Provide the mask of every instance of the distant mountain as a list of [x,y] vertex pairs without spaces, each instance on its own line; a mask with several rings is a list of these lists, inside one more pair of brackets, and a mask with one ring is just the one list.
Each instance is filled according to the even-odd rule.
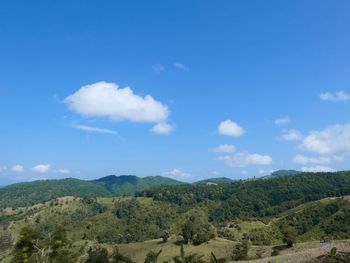
[[17,207],[28,206],[48,201],[58,197],[67,196],[83,196],[87,195],[105,197],[112,196],[133,195],[138,191],[149,189],[159,186],[174,185],[183,183],[169,178],[158,176],[153,176],[141,178],[133,175],[127,175],[119,176],[111,175],[95,180],[89,181],[70,178],[58,180],[41,180],[23,183],[19,183],[0,188],[0,208],[11,207]]
[[108,190],[111,194],[116,196],[129,195],[134,195],[136,191],[139,191],[159,186],[184,184],[179,181],[165,177],[159,176],[151,176],[142,178],[132,175],[123,175],[119,176],[112,175],[104,177],[99,179],[91,181],[92,182],[102,186]]
[[296,175],[302,172],[295,170],[278,170],[273,172],[269,175],[267,175],[261,178],[267,179],[265,178],[268,178],[282,177],[287,176]]
[[230,183],[235,181],[231,179],[226,177],[220,177],[218,178],[211,178],[203,180],[198,181],[193,184],[215,184]]

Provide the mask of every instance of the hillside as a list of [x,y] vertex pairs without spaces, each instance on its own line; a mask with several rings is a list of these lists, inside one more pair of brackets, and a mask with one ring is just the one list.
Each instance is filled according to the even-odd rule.
[[[181,227],[190,214],[199,215],[209,209],[211,205],[187,209],[164,202],[142,197],[135,198],[125,197],[114,198],[110,197],[93,199],[80,199],[69,197],[64,197],[52,201],[40,206],[14,210],[4,210],[0,212],[0,225],[3,232],[0,231],[0,239],[18,238],[19,233],[24,226],[31,226],[39,232],[41,237],[45,237],[58,225],[63,225],[67,231],[71,245],[69,249],[72,253],[84,253],[89,247],[102,246],[111,250],[117,245],[122,253],[130,257],[137,262],[142,262],[149,250],[158,251],[162,249],[161,260],[168,260],[179,254],[181,241]],[[260,255],[269,256],[276,246],[283,247],[283,225],[290,225],[296,233],[296,242],[308,242],[318,240],[327,235],[331,235],[336,239],[350,238],[350,223],[348,215],[350,208],[348,198],[340,197],[336,198],[329,198],[305,203],[277,214],[274,218],[267,217],[244,219],[233,218],[224,225],[213,223],[217,231],[217,237],[199,245],[185,245],[186,253],[194,253],[204,254],[204,259],[209,260],[211,251],[219,256],[229,259],[234,245],[243,240],[248,239],[252,244],[249,254],[251,259],[256,259]],[[297,252],[301,250],[306,251],[309,245],[303,244],[289,249],[285,248],[280,252],[284,255]],[[165,229],[171,233],[171,240],[163,243],[161,238]]]
[[28,206],[48,201],[63,196],[75,196],[79,197],[88,196],[97,196],[104,197],[111,196],[134,195],[138,191],[144,190],[163,185],[170,185],[181,184],[181,182],[171,179],[159,176],[153,176],[142,178],[135,176],[123,175],[125,176],[117,176],[111,175],[95,180],[89,181],[70,178],[58,180],[41,180],[30,182],[13,184],[0,189],[0,208],[10,207],[14,208]]
[[159,176],[151,176],[142,178],[132,175],[123,175],[119,176],[111,175],[96,180],[90,181],[102,186],[109,191],[109,193],[115,196],[129,195],[130,196],[134,195],[138,191],[148,189],[159,186],[168,185],[175,185],[182,184],[182,182],[177,181],[173,179],[168,178]]

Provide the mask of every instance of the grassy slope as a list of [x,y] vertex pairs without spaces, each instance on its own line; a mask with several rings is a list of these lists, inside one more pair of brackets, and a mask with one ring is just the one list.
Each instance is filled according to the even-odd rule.
[[[161,239],[160,239],[143,242],[119,245],[120,251],[124,253],[132,258],[137,262],[142,262],[144,259],[147,252],[151,250],[156,251],[162,250],[159,262],[169,261],[175,256],[180,255],[180,245],[174,242],[170,241],[164,244]],[[235,242],[220,238],[216,238],[206,243],[199,245],[200,246],[186,245],[184,247],[186,254],[193,253],[203,254],[207,260],[209,260],[211,252],[221,257],[229,257],[230,252]]]

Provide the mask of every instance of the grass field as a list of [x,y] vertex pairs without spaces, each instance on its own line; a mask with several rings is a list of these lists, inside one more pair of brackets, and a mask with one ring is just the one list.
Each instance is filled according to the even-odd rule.
[[[160,239],[143,242],[118,245],[121,253],[125,254],[130,257],[137,262],[143,262],[146,255],[150,250],[157,251],[162,250],[162,253],[160,255],[159,262],[167,261],[171,261],[172,258],[180,254],[180,245],[175,242],[170,241],[164,244],[161,239]],[[209,260],[211,253],[212,252],[219,257],[229,257],[235,242],[220,238],[216,238],[206,243],[202,244],[198,246],[188,245],[184,245],[185,253],[197,253],[203,255],[205,259]]]

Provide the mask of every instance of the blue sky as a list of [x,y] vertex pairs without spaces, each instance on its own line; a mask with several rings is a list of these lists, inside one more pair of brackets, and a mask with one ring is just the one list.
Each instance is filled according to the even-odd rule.
[[5,1],[0,2],[0,184],[44,178],[62,178],[66,177],[95,178],[110,174],[163,175],[188,181],[211,177],[247,178],[267,174],[272,170],[293,168],[299,170],[320,171],[349,169],[350,139],[350,22],[348,1],[111,1]]

